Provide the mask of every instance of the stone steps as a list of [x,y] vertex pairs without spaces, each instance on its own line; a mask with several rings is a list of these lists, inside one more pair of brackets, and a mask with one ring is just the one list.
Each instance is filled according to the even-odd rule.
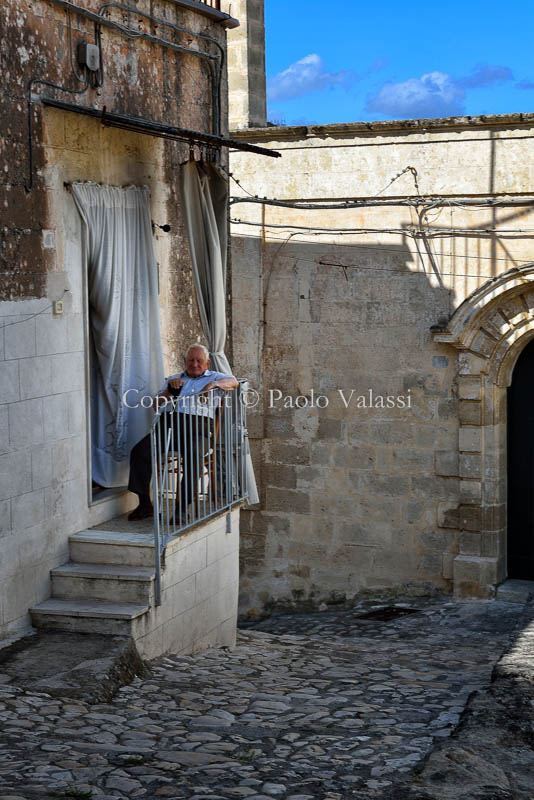
[[71,560],[77,562],[152,567],[154,563],[154,542],[152,534],[136,533],[131,533],[119,531],[85,530],[71,536],[69,542]]
[[85,530],[71,536],[69,540],[70,562],[51,570],[52,598],[30,609],[33,625],[38,629],[127,636],[135,639],[142,634],[148,614],[154,603],[154,586],[155,578],[153,537],[149,534],[117,531]]
[[50,630],[75,631],[79,633],[95,633],[113,635],[131,636],[135,639],[139,621],[149,610],[149,605],[126,603],[115,603],[102,600],[92,600],[60,599],[52,597],[30,610],[33,625],[39,629]]
[[534,598],[534,581],[518,579],[508,578],[497,588],[496,599],[503,602],[522,603],[526,603]]
[[52,596],[59,599],[81,599],[89,597],[95,599],[127,603],[143,603],[151,605],[153,598],[153,592],[155,572],[153,567],[69,562],[51,571],[52,589]]

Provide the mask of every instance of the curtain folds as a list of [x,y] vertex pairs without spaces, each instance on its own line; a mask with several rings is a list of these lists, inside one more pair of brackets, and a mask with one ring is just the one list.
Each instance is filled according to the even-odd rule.
[[[232,372],[224,351],[226,336],[226,296],[227,206],[228,193],[226,180],[222,176],[214,164],[190,160],[181,166],[181,184],[184,213],[190,248],[198,304],[202,327],[210,350],[211,365],[214,370],[228,373]],[[249,504],[256,504],[259,500],[247,438],[246,467]]]
[[149,431],[153,413],[151,408],[128,408],[121,400],[128,389],[138,390],[138,394],[130,394],[131,405],[144,395],[154,395],[160,386],[164,372],[160,330],[157,271],[153,248],[148,189],[134,186],[120,188],[88,183],[74,183],[73,196],[85,226],[85,247],[89,300],[91,347],[90,370],[92,470],[92,480],[104,487],[125,486],[128,480],[129,453],[133,445]]

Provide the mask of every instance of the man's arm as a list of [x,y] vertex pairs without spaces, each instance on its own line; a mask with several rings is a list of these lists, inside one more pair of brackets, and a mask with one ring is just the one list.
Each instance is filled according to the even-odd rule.
[[238,387],[238,382],[236,378],[232,376],[219,378],[215,381],[211,381],[204,387],[200,393],[206,392],[217,388],[221,389],[225,391],[229,391],[234,389]]

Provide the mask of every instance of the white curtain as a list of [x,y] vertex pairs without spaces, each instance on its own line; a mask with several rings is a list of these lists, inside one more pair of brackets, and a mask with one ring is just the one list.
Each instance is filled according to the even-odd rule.
[[128,395],[129,404],[133,405],[144,395],[154,395],[160,387],[164,373],[159,317],[157,272],[153,248],[148,188],[134,186],[120,188],[88,183],[75,183],[73,187],[73,195],[85,227],[85,252],[89,298],[91,349],[90,367],[92,470],[92,480],[104,487],[125,486],[128,481],[129,453],[134,444],[148,433],[153,414],[152,409],[130,409],[121,400],[128,389],[139,390]]
[[[226,272],[227,250],[227,203],[228,193],[226,180],[213,164],[191,160],[181,166],[181,183],[184,215],[189,242],[198,304],[202,327],[207,340],[213,369],[227,373],[232,372],[224,351],[226,336]],[[248,492],[248,504],[259,502],[254,473],[247,440],[246,445],[246,473]]]

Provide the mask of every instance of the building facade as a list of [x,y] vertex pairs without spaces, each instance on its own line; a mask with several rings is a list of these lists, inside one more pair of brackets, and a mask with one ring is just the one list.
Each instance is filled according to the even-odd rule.
[[191,158],[212,157],[227,129],[226,28],[238,24],[213,0],[144,0],[131,4],[57,0],[12,0],[2,14],[2,53],[4,81],[0,97],[3,168],[1,184],[0,313],[0,578],[0,638],[17,634],[29,625],[28,608],[50,596],[50,569],[68,560],[68,535],[112,518],[129,509],[133,496],[121,491],[95,493],[91,478],[89,428],[89,285],[84,263],[82,224],[71,189],[74,182],[111,186],[147,186],[157,271],[165,369],[173,372],[182,362],[184,345],[203,337],[195,302],[190,258],[177,179],[179,165]]
[[460,598],[491,598],[505,577],[534,579],[530,500],[532,439],[525,452],[508,443],[513,419],[526,440],[530,437],[528,389],[517,389],[525,404],[513,405],[515,367],[534,334],[532,114],[502,116],[245,129],[245,118],[232,135],[281,152],[281,159],[254,164],[245,153],[232,153],[231,169],[239,183],[232,186],[233,337],[235,361],[258,389],[258,405],[248,413],[261,489],[261,504],[242,517],[241,611],[257,614],[269,607],[344,602],[368,592],[453,592]]

